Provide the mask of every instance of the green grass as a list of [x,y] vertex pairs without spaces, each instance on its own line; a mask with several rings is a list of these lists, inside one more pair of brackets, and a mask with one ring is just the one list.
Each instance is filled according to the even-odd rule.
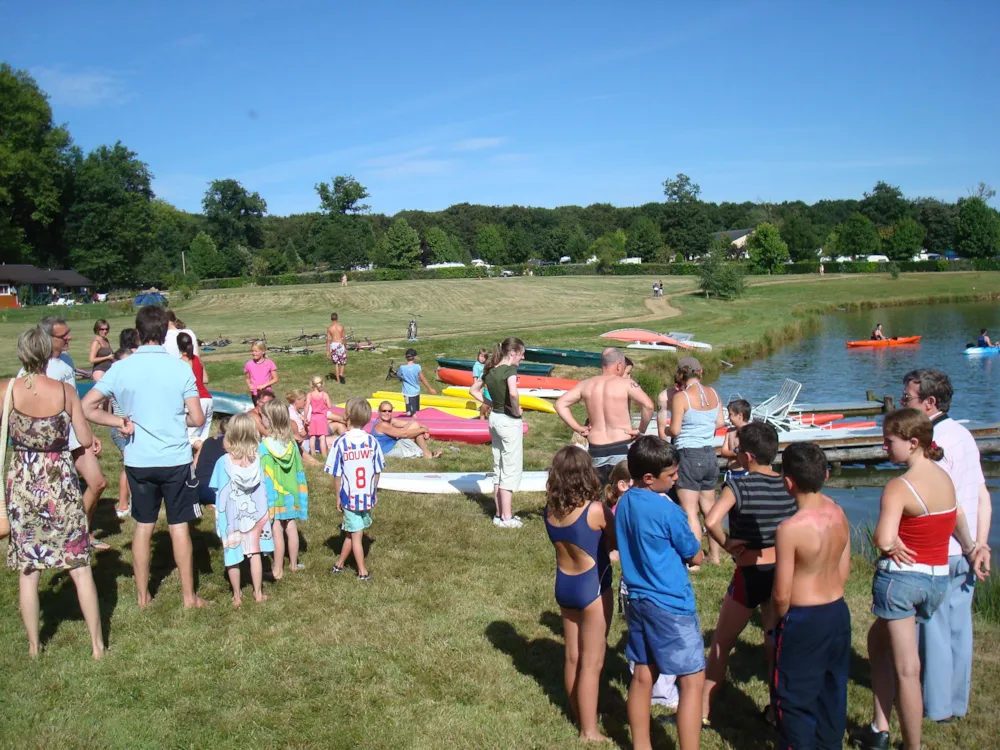
[[[374,578],[370,584],[328,573],[340,545],[331,481],[317,469],[309,468],[311,518],[301,525],[307,570],[264,585],[270,601],[233,610],[211,518],[192,525],[200,593],[215,604],[205,611],[184,612],[163,521],[154,539],[154,599],[147,611],[137,608],[131,570],[131,519],[119,523],[111,508],[120,463],[108,440],[102,463],[111,486],[98,510],[95,529],[114,549],[98,554],[94,568],[110,651],[103,662],[92,663],[72,584],[63,572],[42,576],[43,655],[32,663],[17,612],[17,580],[11,572],[0,577],[0,665],[5,681],[0,696],[0,747],[220,747],[529,748],[578,746],[562,690],[562,638],[553,594],[554,556],[540,517],[542,496],[517,495],[514,502],[527,525],[518,531],[497,531],[490,522],[491,504],[482,498],[384,493],[376,510],[369,561]],[[411,311],[428,310],[454,290],[468,290],[467,306],[422,319],[420,351],[426,369],[433,370],[433,354],[466,355],[510,332],[537,343],[599,349],[597,334],[618,318],[645,315],[646,279],[517,279],[476,282],[406,282],[359,285],[324,306],[296,296],[309,288],[242,290],[236,310],[221,304],[226,292],[205,292],[177,311],[204,338],[246,336],[261,328],[288,334],[322,329],[332,304],[359,334],[400,336]],[[760,354],[765,332],[775,347],[808,323],[810,311],[859,303],[966,293],[973,282],[981,293],[1000,293],[1000,274],[931,274],[891,280],[863,277],[752,287],[745,298],[729,305],[685,295],[670,300],[684,315],[646,327],[688,330],[750,356]],[[755,622],[739,641],[712,730],[702,735],[705,748],[771,747],[775,737],[754,717],[766,700],[762,632]],[[1000,726],[994,707],[1000,697],[1000,628],[977,616],[973,703],[968,720],[951,726],[925,726],[925,746],[940,748],[992,747]],[[857,556],[847,595],[854,621],[848,724],[854,726],[870,719],[871,699],[865,647],[872,567]],[[604,729],[621,745],[626,745],[624,625],[617,614],[610,635],[601,705]],[[350,355],[347,386],[331,387],[335,400],[383,388],[388,360],[401,354],[397,349]],[[569,433],[554,416],[530,413],[525,468],[542,469]],[[705,640],[709,641],[732,568],[705,568],[693,579]],[[214,389],[242,392],[243,346],[207,359]],[[278,354],[280,390],[304,386],[309,375],[328,371],[322,358]],[[454,445],[435,466],[443,471],[489,467],[489,446]],[[517,311],[517,294],[497,305],[475,290],[521,290],[528,312]],[[6,369],[19,323],[0,324]],[[665,370],[667,357],[653,355],[640,366],[652,374]],[[674,746],[673,729],[657,727],[657,746]],[[390,461],[388,471],[420,470],[421,462]],[[558,367],[556,375],[588,374]],[[542,330],[555,317],[564,327]]]

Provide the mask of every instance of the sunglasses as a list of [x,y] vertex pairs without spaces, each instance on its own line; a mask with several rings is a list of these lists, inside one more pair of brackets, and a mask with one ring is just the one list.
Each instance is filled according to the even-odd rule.
[[64,340],[71,334],[71,330],[67,328],[67,331],[63,334],[58,334],[52,333],[51,336],[53,338],[58,338]]
[[108,327],[99,327],[99,329],[97,330],[107,332],[111,329]]
[[391,409],[380,409],[379,412],[382,413],[389,413],[391,414],[393,410]]
[[920,400],[918,396],[913,396],[909,394],[904,393],[900,399],[900,403],[904,405],[908,404],[911,401],[918,401]]

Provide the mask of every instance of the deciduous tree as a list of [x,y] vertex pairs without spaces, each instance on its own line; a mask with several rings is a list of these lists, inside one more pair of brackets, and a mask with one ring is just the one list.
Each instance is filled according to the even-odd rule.
[[920,252],[926,231],[917,221],[909,217],[905,217],[891,227],[891,233],[883,243],[886,256],[893,261],[909,261]]
[[627,257],[639,257],[645,262],[655,262],[661,254],[663,249],[663,240],[658,227],[651,219],[646,216],[641,215],[633,219],[627,237],[626,249]]
[[817,251],[820,241],[812,224],[807,215],[795,214],[782,224],[780,231],[781,238],[786,242],[790,256],[795,262],[814,261],[818,259]]
[[909,214],[910,205],[904,198],[900,189],[883,181],[878,181],[871,192],[866,192],[863,199],[859,205],[859,211],[873,222],[876,227],[886,227],[891,226]]
[[769,273],[774,273],[782,263],[788,260],[788,248],[776,226],[766,222],[759,224],[747,240],[747,253],[750,257],[750,262]]
[[338,175],[332,180],[332,184],[321,182],[315,185],[320,201],[320,207],[322,211],[327,213],[356,214],[366,213],[370,210],[370,206],[360,202],[369,197],[368,189],[363,186],[351,175]]
[[497,265],[505,263],[507,259],[507,253],[502,233],[496,224],[489,224],[479,228],[476,237],[476,256],[490,265]]
[[682,173],[678,173],[674,179],[667,178],[663,183],[664,193],[667,203],[690,203],[698,201],[701,190],[700,186],[696,183],[692,182],[691,178]]
[[838,239],[837,244],[839,254],[858,259],[879,252],[881,245],[881,240],[874,223],[867,216],[855,211],[837,230]]
[[191,242],[185,260],[188,273],[197,279],[219,277],[224,276],[227,271],[227,267],[218,251],[214,241],[206,232],[200,231]]
[[977,258],[992,257],[1000,251],[1000,219],[995,211],[989,207],[983,199],[976,197],[961,200],[956,227],[956,250],[961,256]]
[[266,201],[256,192],[250,192],[234,179],[213,180],[206,192],[202,202],[208,230],[222,255],[230,266],[231,271],[236,272],[239,261],[232,249],[239,244],[255,251],[263,247],[263,218],[267,211]]
[[385,247],[385,266],[393,268],[413,268],[420,265],[420,238],[418,232],[411,227],[405,219],[395,219],[385,236],[386,240]]

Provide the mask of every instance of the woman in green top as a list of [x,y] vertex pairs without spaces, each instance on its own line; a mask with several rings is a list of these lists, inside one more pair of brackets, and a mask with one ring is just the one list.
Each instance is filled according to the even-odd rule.
[[494,496],[496,507],[494,525],[503,528],[519,528],[523,525],[520,519],[512,514],[512,494],[518,489],[522,474],[523,458],[523,445],[522,416],[517,387],[517,366],[524,358],[524,344],[520,339],[509,337],[495,347],[485,363],[483,378],[473,383],[469,394],[480,403],[486,403],[483,392],[485,387],[490,395],[489,402],[492,407],[489,420],[493,456]]

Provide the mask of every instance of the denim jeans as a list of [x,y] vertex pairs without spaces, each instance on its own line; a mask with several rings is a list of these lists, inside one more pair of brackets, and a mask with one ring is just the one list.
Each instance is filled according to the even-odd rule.
[[975,579],[965,558],[960,555],[949,557],[949,587],[944,600],[928,622],[918,625],[918,640],[922,669],[922,684],[925,716],[936,721],[966,715],[970,696],[973,650],[972,605]]

